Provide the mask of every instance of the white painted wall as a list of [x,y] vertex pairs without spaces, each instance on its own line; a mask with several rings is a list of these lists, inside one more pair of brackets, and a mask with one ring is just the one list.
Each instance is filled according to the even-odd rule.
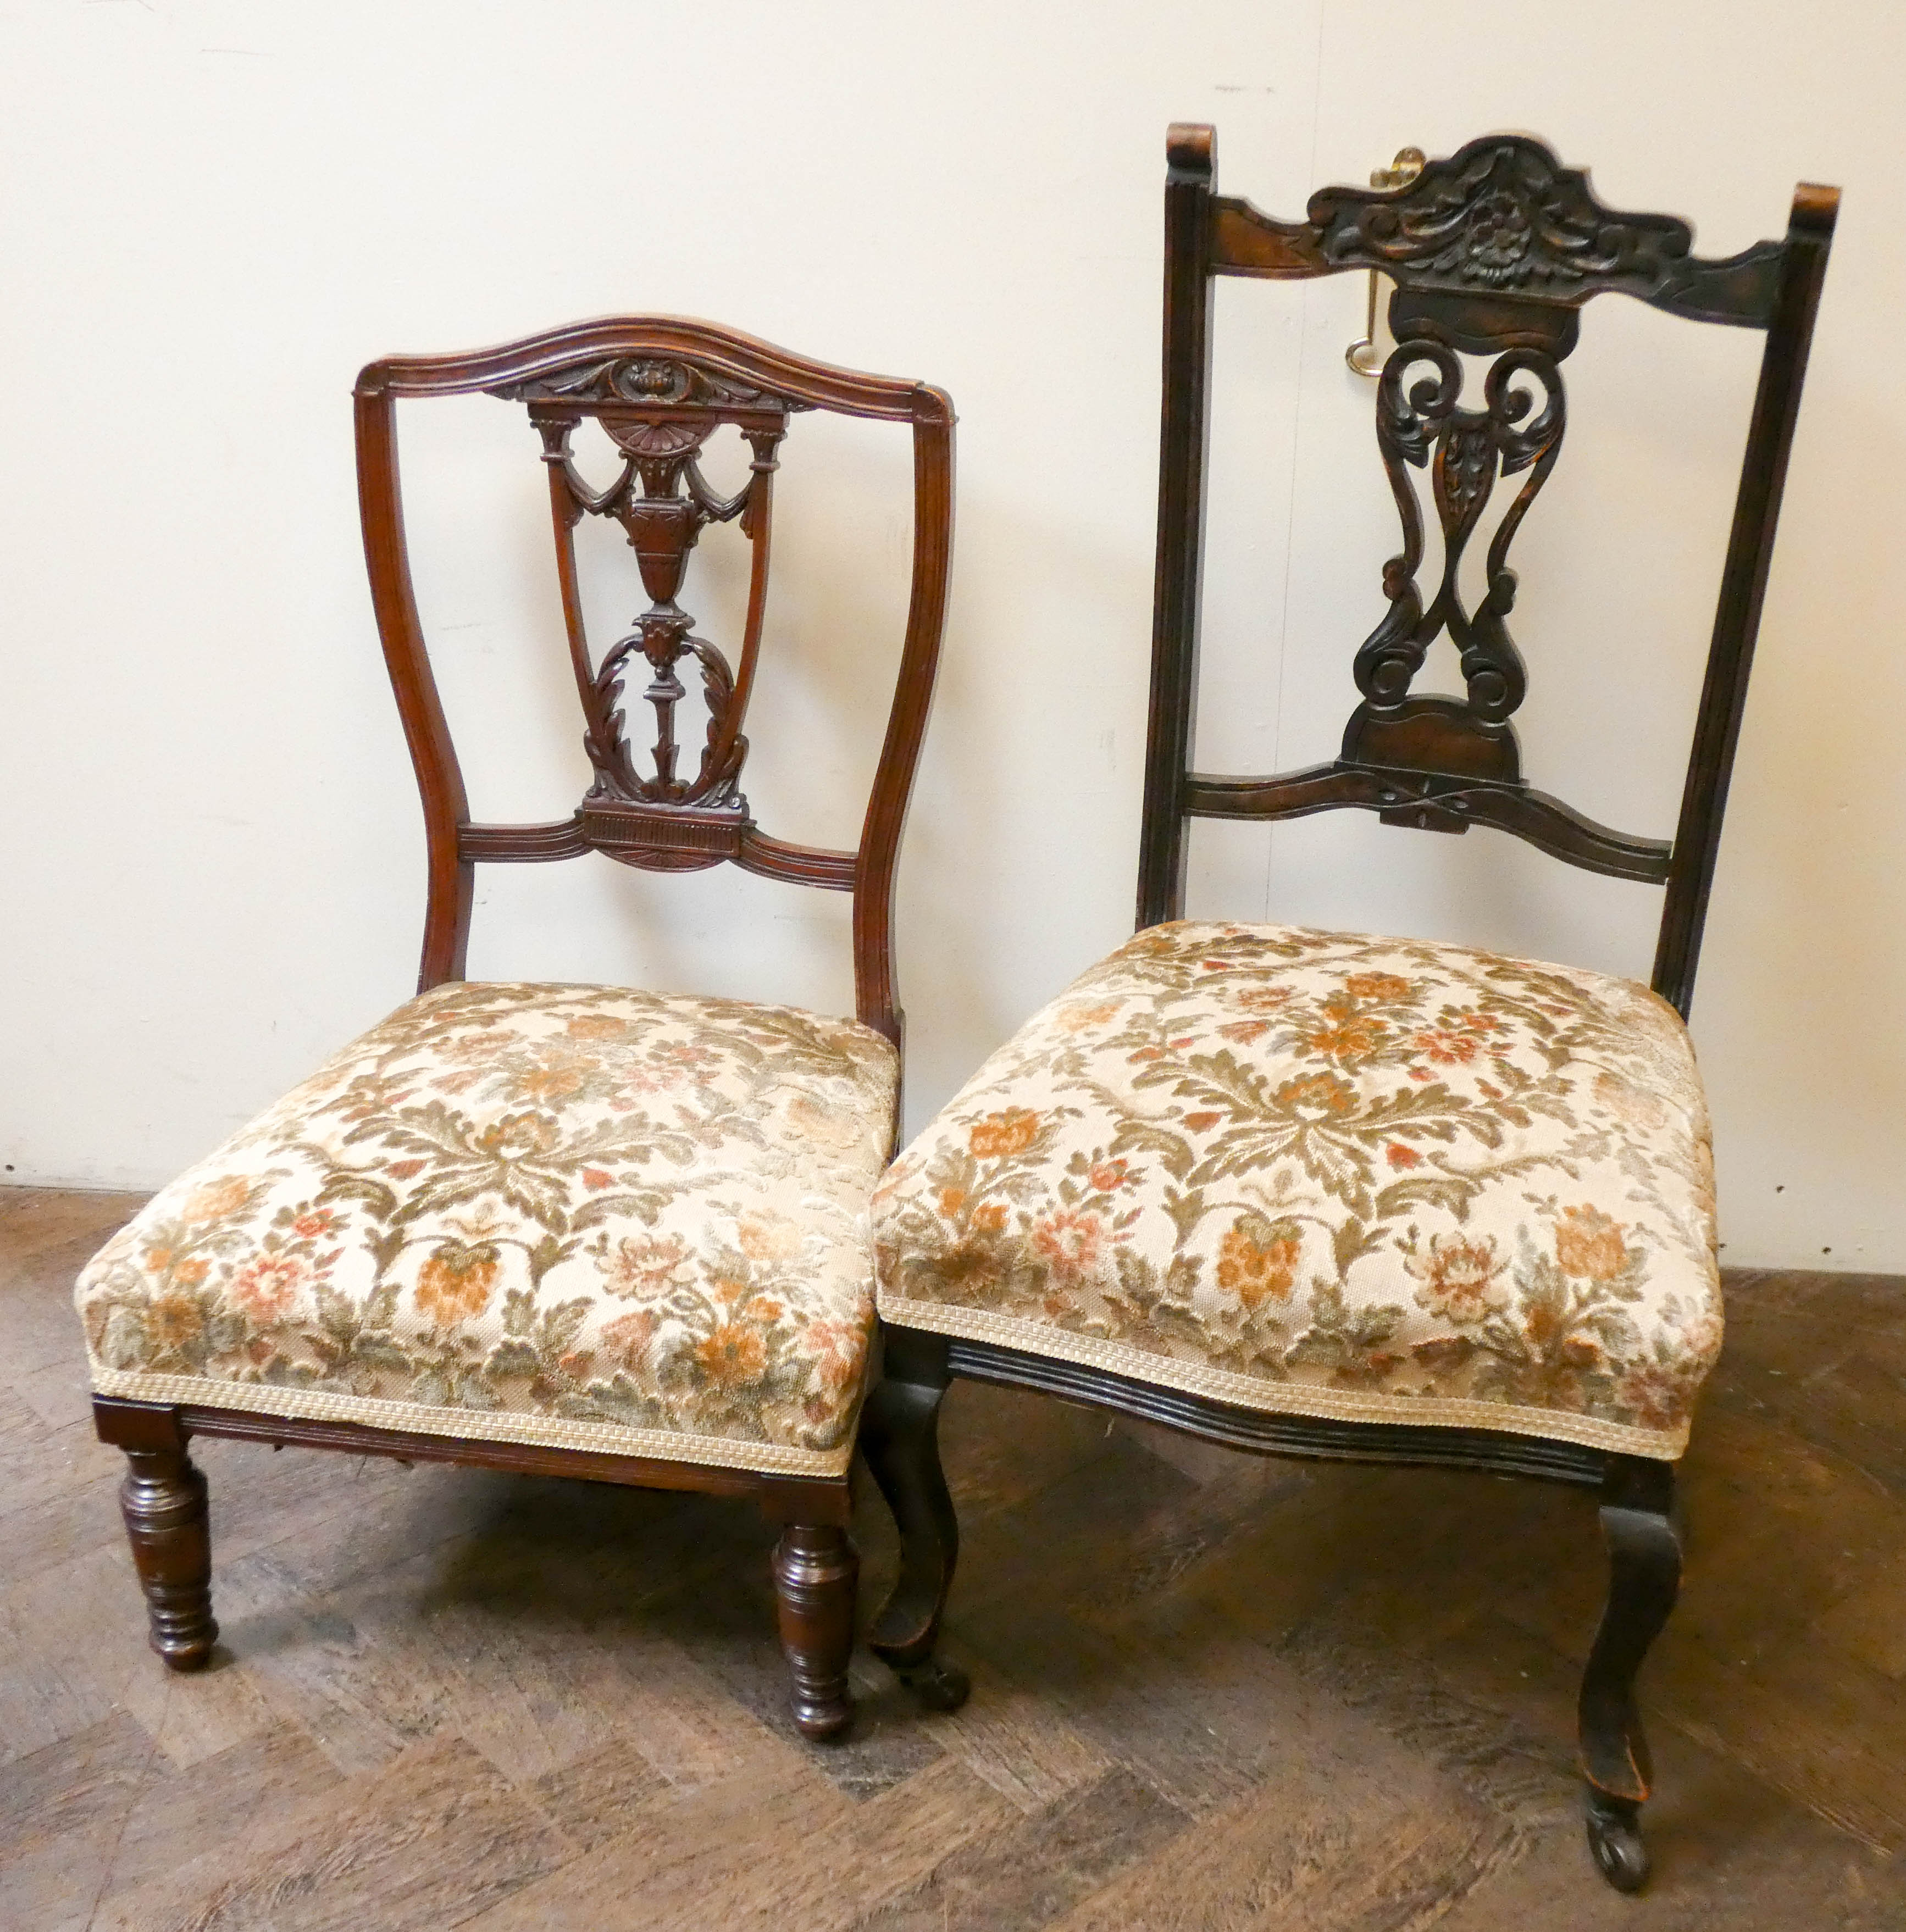
[[[704,314],[834,361],[944,383],[962,409],[958,559],[944,674],[903,866],[901,955],[916,1125],[1021,1018],[1129,929],[1145,684],[1155,476],[1161,140],[1174,117],[1218,123],[1222,186],[1289,214],[1322,181],[1356,181],[1406,140],[1436,151],[1505,125],[1542,132],[1616,204],[1688,211],[1713,254],[1778,231],[1796,177],[1847,188],[1736,779],[1694,1027],[1714,1100],[1729,1259],[1906,1270],[1901,1131],[1906,787],[1893,721],[1906,712],[1897,460],[1906,393],[1889,334],[1906,295],[1893,224],[1906,16],[1877,0],[1824,0],[1805,20],[1769,0],[1556,9],[1456,0],[1436,10],[1354,0],[888,5],[366,0],[5,0],[0,8],[0,228],[5,392],[0,1144],[8,1180],[146,1186],[197,1155],[410,988],[421,916],[422,839],[413,785],[377,651],[357,545],[347,391],[376,353],[468,346],[615,309]],[[1670,830],[1752,374],[1754,343],[1603,301],[1572,364],[1570,443],[1522,539],[1517,629],[1535,674],[1523,733],[1538,780],[1637,830]],[[1349,655],[1374,620],[1394,526],[1360,384],[1341,365],[1363,297],[1349,280],[1223,291],[1204,759],[1261,768],[1327,752],[1349,705]],[[406,423],[423,603],[483,814],[562,813],[581,786],[534,449],[511,412],[485,402],[416,408]],[[863,662],[894,635],[907,565],[900,433],[800,424],[788,444],[784,546],[749,794],[783,836],[845,838],[867,761],[839,728],[878,711]],[[1201,828],[1195,910],[1459,936],[1646,974],[1654,895],[1557,868],[1498,836],[1409,837],[1346,814],[1278,830]],[[484,873],[472,970],[694,986],[842,1007],[850,998],[839,902],[728,874],[659,882],[595,862]],[[716,535],[690,599],[719,637],[737,589]],[[605,622],[635,608],[629,560],[603,545]],[[1622,722],[1606,680],[1632,675],[1649,694],[1641,724]]]

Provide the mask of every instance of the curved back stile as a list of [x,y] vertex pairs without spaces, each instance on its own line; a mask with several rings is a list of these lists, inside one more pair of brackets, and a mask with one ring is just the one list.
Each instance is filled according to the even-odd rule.
[[[354,389],[361,512],[373,600],[382,644],[422,797],[429,884],[419,989],[464,976],[476,862],[551,862],[596,850],[644,870],[691,871],[729,861],[768,878],[851,892],[857,1017],[900,1046],[903,1022],[893,984],[891,926],[896,859],[931,700],[950,569],[953,409],[944,392],[929,386],[838,370],[713,325],[664,316],[587,322],[469,355],[386,358],[365,367]],[[539,826],[475,824],[416,608],[406,542],[395,418],[397,400],[479,392],[526,404],[548,465],[562,604],[595,781],[570,818]],[[893,698],[857,844],[849,852],[776,840],[757,828],[738,783],[749,742],[742,733],[764,619],[776,453],[792,415],[812,410],[911,424],[914,442],[914,520],[911,596]],[[625,526],[652,602],[631,633],[596,661],[584,631],[572,534],[584,514],[612,515]],[[752,550],[745,635],[734,668],[674,602],[689,554],[704,525],[737,520]],[[678,661],[698,659],[710,711],[708,736],[693,776],[678,776],[674,722]],[[738,428],[754,452],[748,483],[731,500],[710,490],[695,460],[708,435],[725,424]],[[659,721],[653,777],[637,769],[618,704],[624,672],[639,664],[654,674],[645,692]],[[590,491],[569,460],[569,434],[585,418],[599,422],[624,460],[608,490]]]
[[[1479,824],[1515,834],[1566,863],[1666,888],[1652,984],[1686,1017],[1815,314],[1837,212],[1838,190],[1804,183],[1796,189],[1786,236],[1720,260],[1694,256],[1690,226],[1673,216],[1612,212],[1541,142],[1521,135],[1484,136],[1391,191],[1331,188],[1312,196],[1304,222],[1282,223],[1215,190],[1215,131],[1178,123],[1168,134],[1163,424],[1152,678],[1137,907],[1140,928],[1181,915],[1188,818],[1279,820],[1346,807],[1374,810],[1383,823],[1459,834]],[[1559,364],[1576,346],[1581,307],[1605,293],[1622,293],[1690,320],[1761,330],[1766,340],[1677,829],[1672,843],[1614,832],[1526,782],[1511,715],[1523,700],[1526,674],[1505,621],[1516,596],[1508,549],[1559,454],[1566,416]],[[1211,356],[1210,284],[1217,274],[1287,280],[1369,269],[1394,281],[1388,315],[1397,344],[1377,385],[1377,440],[1403,524],[1403,548],[1382,573],[1388,613],[1356,652],[1352,671],[1361,697],[1334,761],[1271,777],[1217,776],[1191,770]],[[1471,611],[1457,592],[1457,566],[1499,482],[1520,473],[1523,479],[1487,548],[1482,601]],[[1426,471],[1443,539],[1442,578],[1427,596],[1417,583],[1425,546],[1411,466]],[[1412,694],[1429,644],[1445,633],[1460,653],[1465,695]],[[1492,358],[1480,410],[1462,406],[1462,354]]]

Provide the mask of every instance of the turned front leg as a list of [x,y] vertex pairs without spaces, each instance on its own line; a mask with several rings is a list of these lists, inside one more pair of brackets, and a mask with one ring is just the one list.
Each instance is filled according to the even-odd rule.
[[848,1676],[853,1641],[859,1558],[847,1532],[839,1527],[791,1525],[784,1529],[776,1548],[773,1563],[781,1642],[793,1677],[793,1707],[796,1723],[806,1737],[818,1741],[836,1738],[846,1730],[853,1715]]
[[179,1448],[127,1450],[129,1468],[120,1490],[121,1506],[134,1558],[148,1607],[151,1646],[174,1671],[194,1671],[206,1664],[218,1634],[210,1598],[211,1558],[206,1483],[191,1460],[182,1441]]

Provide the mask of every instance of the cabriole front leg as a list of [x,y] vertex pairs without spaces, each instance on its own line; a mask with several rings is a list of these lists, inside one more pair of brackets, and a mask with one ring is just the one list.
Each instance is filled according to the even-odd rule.
[[1649,1648],[1664,1625],[1676,1600],[1682,1567],[1681,1540],[1673,1521],[1674,1466],[1646,1459],[1610,1456],[1604,1477],[1600,1516],[1611,1561],[1607,1604],[1585,1670],[1580,1702],[1580,1756],[1587,1783],[1587,1833],[1591,1852],[1604,1878],[1619,1891],[1636,1892],[1649,1876],[1649,1858],[1639,1831],[1639,1813],[1652,1784],[1652,1764],[1634,1693],[1636,1676]]
[[209,1658],[218,1633],[210,1604],[211,1561],[206,1478],[189,1459],[182,1436],[177,1448],[126,1450],[129,1468],[119,1491],[122,1509],[133,1556],[148,1608],[151,1645],[172,1670],[186,1672],[203,1668]]
[[952,1711],[965,1702],[971,1686],[965,1672],[935,1655],[939,1628],[957,1561],[958,1520],[939,1460],[937,1439],[938,1409],[948,1384],[945,1342],[936,1336],[890,1327],[884,1333],[884,1372],[869,1396],[862,1424],[861,1450],[895,1518],[902,1542],[899,1574],[870,1634],[870,1646],[930,1710]]

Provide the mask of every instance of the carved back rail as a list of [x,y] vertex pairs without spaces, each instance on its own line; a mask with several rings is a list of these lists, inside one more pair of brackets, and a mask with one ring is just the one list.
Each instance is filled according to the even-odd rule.
[[[1786,236],[1720,260],[1694,256],[1689,225],[1673,217],[1614,212],[1539,141],[1514,134],[1480,138],[1393,191],[1330,188],[1312,196],[1304,222],[1282,223],[1214,190],[1214,130],[1181,123],[1168,134],[1163,412],[1151,695],[1138,901],[1140,926],[1180,914],[1188,818],[1283,819],[1346,806],[1375,810],[1384,823],[1453,832],[1491,825],[1588,869],[1667,887],[1652,984],[1686,1015],[1808,351],[1837,208],[1838,190],[1805,184],[1796,189]],[[1577,344],[1581,307],[1592,296],[1618,292],[1691,320],[1762,330],[1766,342],[1677,830],[1673,843],[1612,831],[1526,782],[1512,716],[1526,694],[1525,667],[1507,625],[1517,584],[1507,559],[1517,530],[1559,456],[1566,419],[1560,364]],[[1388,316],[1397,344],[1377,384],[1376,434],[1403,525],[1403,548],[1382,572],[1387,611],[1354,656],[1358,704],[1331,763],[1270,777],[1218,777],[1191,770],[1210,361],[1209,285],[1217,274],[1286,280],[1373,269],[1393,280]],[[1468,609],[1457,590],[1457,568],[1500,479],[1522,478],[1487,548],[1480,605]],[[1460,652],[1462,697],[1412,692],[1429,645],[1445,634]],[[1445,560],[1433,587],[1419,580],[1426,532],[1411,470],[1426,472]],[[1462,404],[1463,354],[1490,358],[1479,409]]]
[[[766,877],[853,893],[857,1014],[899,1044],[902,1021],[893,988],[890,928],[895,860],[926,717],[943,624],[951,553],[953,409],[944,393],[926,386],[840,370],[707,323],[640,316],[587,322],[471,355],[386,358],[364,369],[355,390],[361,506],[369,574],[383,645],[423,797],[430,878],[419,989],[464,976],[476,862],[548,862],[596,850],[643,869],[684,872],[731,862]],[[396,400],[478,392],[524,405],[546,464],[562,604],[593,782],[569,818],[537,826],[475,824],[422,633],[407,560],[395,430]],[[815,410],[910,424],[914,448],[914,520],[911,592],[893,704],[858,844],[853,850],[821,850],[777,840],[758,830],[740,786],[749,741],[744,730],[765,620],[774,481],[781,445],[794,414]],[[623,637],[596,656],[584,628],[574,533],[584,516],[614,518],[635,551],[647,604]],[[701,636],[679,600],[696,541],[710,524],[736,524],[752,550],[744,632],[734,658]],[[730,498],[713,490],[698,466],[704,446],[725,424],[737,428],[752,452],[747,483]],[[572,460],[571,436],[587,420],[599,423],[622,459],[607,488],[593,490]],[[702,742],[683,744],[677,724],[685,666],[699,676],[708,715]]]

